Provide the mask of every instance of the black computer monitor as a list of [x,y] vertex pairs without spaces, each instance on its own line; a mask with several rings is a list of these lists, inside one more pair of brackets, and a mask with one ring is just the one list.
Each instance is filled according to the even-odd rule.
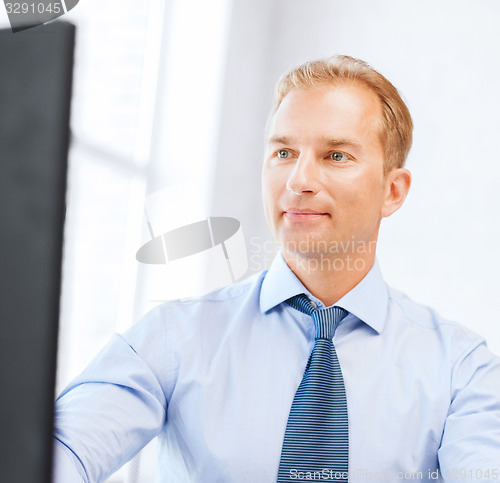
[[59,309],[62,247],[65,200],[72,70],[75,27],[69,23],[59,21],[15,33],[10,30],[0,30],[0,481],[12,483],[49,483],[51,469],[52,425]]

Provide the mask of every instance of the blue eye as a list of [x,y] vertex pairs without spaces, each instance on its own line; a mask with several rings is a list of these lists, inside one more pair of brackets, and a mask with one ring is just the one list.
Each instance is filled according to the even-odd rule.
[[347,156],[345,154],[338,152],[333,152],[330,156],[330,157],[333,161],[340,162],[345,161],[347,160]]
[[285,159],[289,157],[290,156],[290,152],[288,150],[282,149],[277,152],[277,154],[278,158]]

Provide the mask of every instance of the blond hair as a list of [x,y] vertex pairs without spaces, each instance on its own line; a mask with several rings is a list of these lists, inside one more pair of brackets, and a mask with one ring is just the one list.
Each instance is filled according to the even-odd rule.
[[384,151],[384,175],[394,168],[403,167],[412,143],[412,136],[413,124],[409,110],[395,87],[382,75],[364,61],[348,56],[339,55],[324,59],[308,62],[287,72],[281,77],[276,86],[274,101],[270,118],[275,114],[284,98],[293,88],[310,88],[325,85],[336,85],[340,83],[353,82],[366,87],[376,94],[380,101],[382,110],[381,128],[379,134]]

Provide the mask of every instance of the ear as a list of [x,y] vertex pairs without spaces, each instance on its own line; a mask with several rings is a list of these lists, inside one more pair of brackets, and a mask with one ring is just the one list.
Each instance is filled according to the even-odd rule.
[[381,213],[381,217],[388,217],[398,210],[405,200],[411,184],[411,173],[407,169],[401,168],[395,168],[388,173],[386,177],[385,184],[384,202],[382,206]]

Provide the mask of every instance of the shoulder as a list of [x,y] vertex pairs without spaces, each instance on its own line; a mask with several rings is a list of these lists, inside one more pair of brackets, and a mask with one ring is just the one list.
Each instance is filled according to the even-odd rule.
[[187,360],[204,351],[209,347],[216,347],[232,328],[243,321],[252,321],[259,308],[260,287],[264,273],[260,272],[251,276],[244,280],[201,296],[162,303],[147,313],[122,336],[126,342],[151,366],[175,367],[173,359]]
[[422,334],[422,338],[428,341],[431,347],[433,342],[449,352],[451,357],[455,359],[485,342],[483,337],[459,322],[448,319],[444,317],[434,308],[424,304],[417,302],[401,291],[388,286],[389,303],[390,309],[393,313],[398,315],[397,320],[401,324],[413,334],[417,333]]
[[258,308],[262,281],[267,271],[262,271],[248,277],[243,280],[200,296],[169,301],[158,305],[141,318],[129,332],[138,332],[145,329],[149,331],[154,330],[163,331],[180,325],[186,327],[201,321],[220,319],[227,319],[227,315],[231,314],[236,308],[247,311]]

